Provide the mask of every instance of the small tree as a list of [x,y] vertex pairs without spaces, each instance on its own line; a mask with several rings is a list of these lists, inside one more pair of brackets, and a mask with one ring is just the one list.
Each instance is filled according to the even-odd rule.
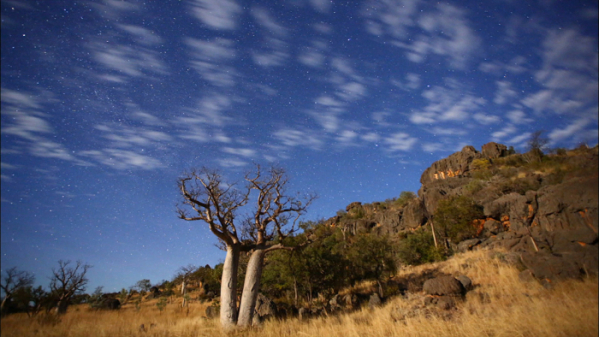
[[543,150],[549,142],[548,138],[543,137],[544,130],[539,130],[532,133],[527,143],[528,151],[526,155],[526,159],[530,162],[537,162],[541,160],[544,155]]
[[435,223],[439,225],[441,231],[446,238],[450,238],[453,243],[457,243],[467,238],[473,237],[477,231],[476,227],[472,224],[473,220],[483,218],[484,214],[481,207],[474,202],[471,198],[464,196],[453,196],[440,201],[437,209],[434,215]]
[[181,287],[181,295],[183,296],[182,307],[185,307],[187,298],[186,296],[187,292],[187,287],[193,272],[197,270],[197,269],[194,265],[190,264],[188,266],[180,267],[175,277],[180,279],[182,280]]
[[6,306],[7,302],[9,302],[15,291],[21,288],[27,287],[32,285],[35,279],[33,275],[28,272],[18,270],[15,266],[4,271],[4,273],[0,287],[4,293],[4,297],[1,303],[0,309],[2,314],[5,314]]
[[69,261],[58,260],[58,268],[53,268],[50,286],[51,291],[56,294],[58,302],[56,312],[58,314],[62,314],[66,313],[69,304],[72,297],[77,294],[84,291],[88,281],[86,274],[88,270],[91,266],[80,261],[76,262],[75,266],[71,266]]
[[382,282],[384,276],[388,276],[395,272],[397,267],[394,258],[390,243],[387,236],[379,236],[372,234],[361,234],[356,236],[354,241],[350,246],[348,250],[347,256],[353,268],[353,277],[360,279],[367,279],[374,280],[378,283],[380,297],[384,297]]
[[148,279],[142,279],[135,284],[135,288],[136,288],[141,292],[143,292],[143,294],[147,293],[152,287],[151,281]]
[[165,309],[167,300],[166,299],[165,297],[161,297],[159,301],[156,304],[159,310],[160,314]]

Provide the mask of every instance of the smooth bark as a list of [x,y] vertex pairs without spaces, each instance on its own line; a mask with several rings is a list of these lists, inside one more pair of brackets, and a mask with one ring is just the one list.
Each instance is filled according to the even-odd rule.
[[234,244],[232,245],[227,245],[227,252],[223,267],[223,271],[221,283],[221,294],[220,299],[221,303],[220,314],[220,321],[224,330],[230,330],[235,327],[237,320],[237,275],[239,260],[240,248],[239,244]]
[[247,267],[240,307],[239,310],[238,326],[243,327],[250,326],[252,323],[256,302],[260,288],[260,284],[264,258],[266,250],[262,248],[253,251]]

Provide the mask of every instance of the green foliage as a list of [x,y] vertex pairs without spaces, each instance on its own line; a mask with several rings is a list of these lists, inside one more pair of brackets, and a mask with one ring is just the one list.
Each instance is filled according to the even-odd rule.
[[416,198],[416,194],[414,192],[408,191],[402,191],[400,194],[399,198],[397,198],[394,203],[401,207],[405,207],[410,201]]
[[156,303],[161,315],[161,313],[166,307],[167,301],[165,297],[161,297],[159,301]]
[[482,180],[489,180],[493,175],[491,162],[487,159],[476,159],[471,163],[471,167],[473,171],[473,173],[472,174],[474,178]]
[[355,237],[347,248],[344,255],[347,260],[347,264],[350,268],[352,281],[363,280],[372,280],[381,281],[384,276],[388,276],[396,272],[396,264],[391,247],[388,236],[380,236],[373,234],[360,234]]
[[342,218],[346,216],[347,214],[348,213],[344,210],[338,210],[336,214],[338,217]]
[[465,239],[473,237],[476,233],[476,229],[472,224],[473,220],[484,217],[482,207],[476,204],[471,198],[464,196],[451,196],[451,197],[441,200],[434,214],[435,225],[437,223],[444,236],[450,238],[452,242],[457,243]]
[[446,257],[441,247],[436,248],[434,244],[434,239],[429,227],[425,227],[408,234],[406,238],[399,242],[398,256],[401,262],[408,265],[419,265],[421,264],[444,260]]
[[152,286],[151,283],[152,282],[148,279],[142,279],[136,283],[135,287],[141,291],[139,292],[148,292]]
[[122,288],[121,292],[119,294],[119,299],[122,304],[125,304],[128,298],[128,291],[124,288]]
[[89,298],[88,303],[91,309],[92,308],[97,309],[101,307],[102,303],[103,288],[102,286],[98,286]]
[[347,214],[347,218],[352,219],[361,219],[365,217],[365,211],[363,207],[355,207],[351,209],[350,210]]
[[484,187],[484,183],[479,179],[473,179],[464,187],[467,192],[472,195],[473,194],[477,193],[479,191]]

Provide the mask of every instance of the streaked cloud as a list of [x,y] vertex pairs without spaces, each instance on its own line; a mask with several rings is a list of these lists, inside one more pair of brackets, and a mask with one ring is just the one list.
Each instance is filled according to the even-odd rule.
[[192,14],[210,29],[219,30],[234,30],[237,26],[237,17],[241,14],[242,8],[235,0],[221,0],[217,1],[207,0],[196,0],[191,3]]

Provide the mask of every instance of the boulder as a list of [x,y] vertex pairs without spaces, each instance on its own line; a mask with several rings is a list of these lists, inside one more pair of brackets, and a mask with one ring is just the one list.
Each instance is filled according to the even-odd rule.
[[382,301],[378,293],[374,293],[370,296],[368,304],[369,308],[372,308],[380,306],[382,303]]
[[494,142],[489,142],[491,143],[484,144],[482,147],[482,155],[486,158],[493,159],[506,156],[508,153],[508,149],[505,145],[496,143]]
[[457,251],[459,252],[463,252],[471,250],[476,246],[480,244],[482,240],[478,239],[468,239],[470,240],[465,240],[460,242],[457,246]]
[[270,299],[263,295],[264,294],[259,293],[256,302],[255,308],[255,312],[254,316],[258,316],[261,321],[268,318],[277,316],[277,307],[275,303]]
[[451,276],[441,276],[425,281],[423,285],[423,289],[427,295],[437,295],[441,296],[445,295],[454,296],[460,296],[465,293],[465,289],[461,282],[455,278]]
[[456,278],[462,285],[466,292],[472,289],[473,287],[472,280],[468,277],[467,276],[462,274],[462,275],[457,276]]

